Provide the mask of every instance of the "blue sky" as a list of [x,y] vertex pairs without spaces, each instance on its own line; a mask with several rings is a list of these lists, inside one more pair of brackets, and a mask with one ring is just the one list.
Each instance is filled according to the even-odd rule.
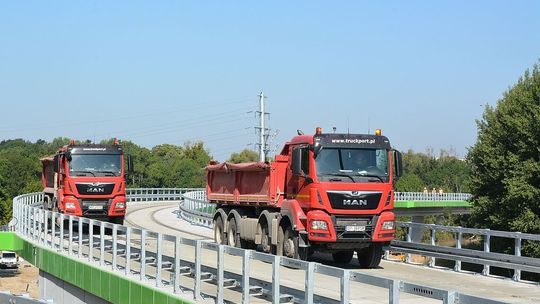
[[339,131],[361,133],[380,127],[396,148],[403,150],[454,149],[462,157],[477,138],[475,120],[480,118],[485,104],[493,105],[518,78],[540,58],[540,1],[449,1],[441,4],[430,1],[387,2],[335,1],[205,1],[1,1],[0,6],[0,103],[1,107],[0,138],[50,139],[61,136],[99,140],[112,137],[131,140],[148,147],[163,143],[182,144],[187,141],[203,140],[215,158],[220,160],[258,140],[253,127],[258,123],[252,112],[258,107],[257,93],[262,90],[268,95],[267,108],[271,113],[269,126],[279,132],[272,145],[278,148],[299,129],[310,134],[317,125],[329,130],[335,125]]

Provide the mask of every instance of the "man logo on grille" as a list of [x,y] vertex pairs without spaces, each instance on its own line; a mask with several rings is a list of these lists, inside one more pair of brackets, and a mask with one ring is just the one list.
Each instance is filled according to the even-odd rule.
[[343,205],[346,206],[351,206],[355,205],[360,206],[367,206],[367,200],[361,199],[344,199],[343,201]]

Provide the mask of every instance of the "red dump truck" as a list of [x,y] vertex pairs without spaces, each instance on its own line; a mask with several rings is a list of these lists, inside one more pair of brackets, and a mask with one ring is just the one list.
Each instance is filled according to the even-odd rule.
[[379,266],[383,248],[394,238],[395,228],[393,208],[394,203],[393,184],[402,172],[401,153],[391,148],[389,141],[377,128],[376,135],[360,134],[326,134],[318,127],[315,135],[298,135],[288,142],[273,162],[263,162],[232,164],[211,162],[207,167],[207,199],[217,205],[213,217],[215,243],[251,249],[259,247],[264,252],[304,259],[315,251],[331,253],[336,262],[349,264],[356,250],[360,266],[371,268]]
[[127,170],[124,169],[124,154],[122,148],[117,141],[112,145],[76,145],[72,140],[69,145],[60,148],[55,155],[47,157],[41,159],[42,165],[42,180],[45,196],[44,209],[64,213],[70,215],[81,216],[122,224],[125,216],[126,204],[125,187],[126,189],[125,175],[131,172],[133,168],[131,156],[127,156]]

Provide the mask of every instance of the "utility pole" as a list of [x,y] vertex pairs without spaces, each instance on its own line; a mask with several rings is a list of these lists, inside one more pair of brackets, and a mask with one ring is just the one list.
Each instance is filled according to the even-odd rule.
[[259,116],[260,120],[260,126],[255,128],[259,129],[259,134],[260,135],[259,140],[258,147],[259,145],[259,161],[264,162],[266,159],[267,146],[266,142],[267,136],[268,138],[267,130],[265,127],[265,115],[269,115],[269,113],[265,112],[264,101],[265,96],[264,96],[263,92],[260,92],[259,97],[259,103],[260,109],[256,112]]

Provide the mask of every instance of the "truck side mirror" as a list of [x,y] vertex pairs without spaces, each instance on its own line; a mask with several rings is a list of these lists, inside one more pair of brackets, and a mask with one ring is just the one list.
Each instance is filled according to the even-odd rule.
[[292,151],[292,171],[293,175],[297,176],[301,176],[303,175],[301,166],[302,162],[302,149],[300,148],[294,148]]
[[403,173],[402,160],[402,154],[398,151],[397,150],[393,150],[394,168],[394,176],[397,178],[401,177]]
[[53,169],[55,173],[58,173],[59,171],[59,156],[58,154],[54,156],[53,161]]
[[133,159],[131,155],[127,155],[127,172],[128,174],[132,174],[134,170]]

